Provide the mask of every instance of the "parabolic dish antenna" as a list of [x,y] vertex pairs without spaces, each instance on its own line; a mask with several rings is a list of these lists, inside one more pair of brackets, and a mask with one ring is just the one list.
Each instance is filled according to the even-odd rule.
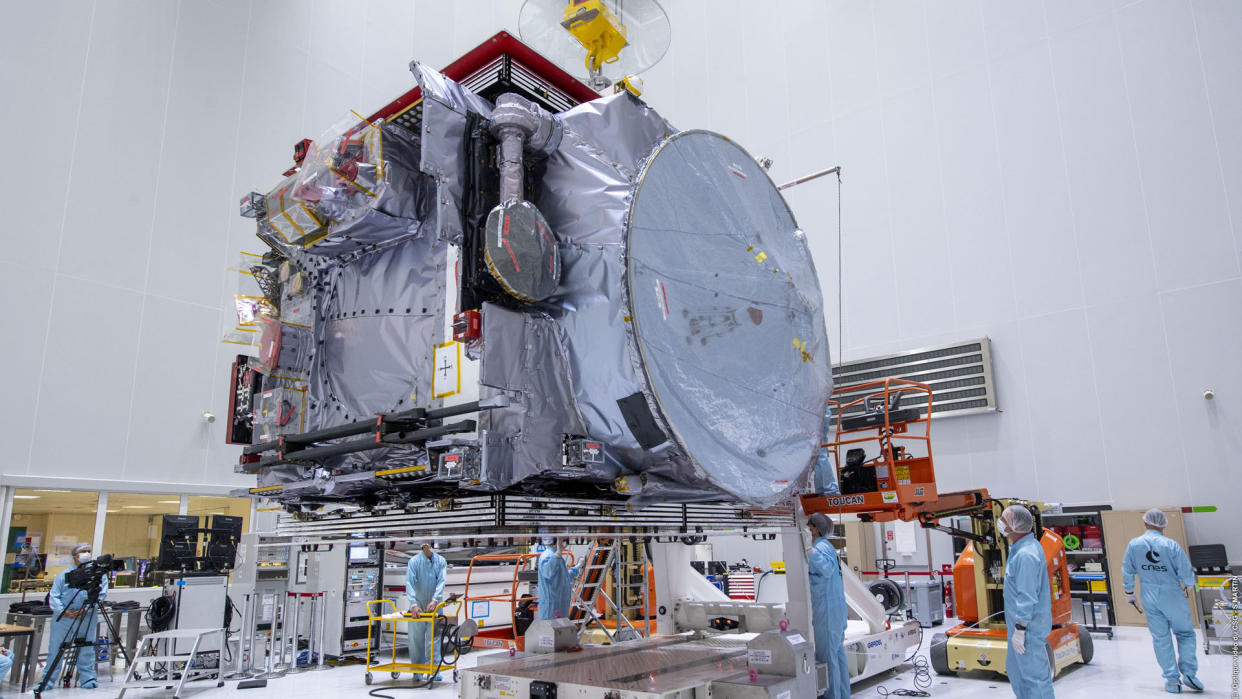
[[665,56],[671,41],[671,27],[666,13],[656,0],[525,0],[519,15],[519,35],[524,42],[574,76],[587,82],[593,89],[600,90],[628,75],[636,75],[652,67]]
[[710,482],[744,501],[770,503],[789,493],[817,455],[831,379],[822,296],[809,248],[788,207],[766,173],[744,149],[721,135],[703,131],[685,131],[668,138],[648,160],[635,186],[627,230],[628,266],[627,294],[632,336],[656,403],[676,441]]

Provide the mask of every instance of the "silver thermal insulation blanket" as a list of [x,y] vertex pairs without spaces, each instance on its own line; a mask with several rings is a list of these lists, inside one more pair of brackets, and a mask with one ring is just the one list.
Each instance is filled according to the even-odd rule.
[[418,237],[371,254],[340,261],[324,271],[315,327],[320,349],[311,365],[309,401],[315,406],[308,429],[312,430],[373,417],[379,413],[405,410],[430,403],[433,346],[442,341],[445,294],[441,281],[446,263],[446,246],[430,237]]
[[[384,124],[382,128],[363,126],[368,148],[346,173],[361,181],[368,157],[383,164],[384,176],[368,197],[351,190],[348,199],[333,199],[335,190],[325,185],[312,188],[317,206],[332,212],[335,222],[327,234],[310,245],[288,245],[283,250],[308,279],[303,296],[286,301],[285,306],[306,305],[311,308],[310,352],[302,351],[302,344],[286,342],[281,349],[277,374],[306,388],[305,431],[373,418],[377,414],[433,404],[431,384],[434,347],[444,341],[445,285],[448,246],[435,236],[435,180],[419,169],[421,149],[417,136],[399,126]],[[337,489],[336,478],[330,474],[427,463],[425,451],[409,449],[385,449],[337,457],[319,467],[287,466],[266,470],[260,477],[260,486],[304,481],[313,493],[333,494]],[[322,175],[305,174],[304,179],[311,183],[327,181]],[[340,138],[326,151],[340,150]]]
[[[485,486],[495,490],[550,471],[559,459],[559,434],[584,434],[608,444],[608,469],[592,475],[622,474],[636,505],[656,500],[737,499],[763,506],[782,501],[797,487],[816,456],[832,381],[822,298],[805,238],[767,175],[743,149],[722,136],[705,132],[678,132],[642,101],[624,93],[589,102],[560,115],[565,135],[548,160],[537,205],[556,234],[563,264],[561,287],[548,301],[560,311],[530,316],[521,329],[509,329],[512,312],[484,309],[483,391],[504,390],[522,398],[483,417]],[[505,323],[505,332],[491,332],[490,324]],[[518,380],[513,372],[533,374]]]
[[423,172],[434,178],[437,192],[435,218],[438,238],[460,244],[462,237],[461,201],[464,187],[465,163],[462,156],[466,134],[467,114],[472,112],[485,117],[491,114],[492,104],[450,79],[419,62],[415,62],[411,68],[422,90],[423,104],[423,128],[420,165]]
[[299,170],[266,196],[266,211],[262,222],[271,242],[288,256],[338,256],[420,233],[424,227],[435,230],[435,179],[422,171],[418,162],[421,149],[419,135],[393,123],[354,122],[335,126],[312,145]]
[[340,205],[327,236],[306,249],[311,254],[336,256],[410,235],[422,234],[425,228],[434,231],[435,195],[435,179],[420,171],[418,160],[420,149],[418,135],[397,125],[384,123],[368,142],[378,143],[377,152],[383,157],[377,165],[383,168],[383,177],[373,189],[368,188],[367,192],[350,191],[352,206]]

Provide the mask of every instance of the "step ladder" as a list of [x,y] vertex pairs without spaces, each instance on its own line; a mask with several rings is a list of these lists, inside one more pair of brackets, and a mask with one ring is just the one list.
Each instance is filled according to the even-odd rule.
[[[640,540],[628,539],[620,543],[619,554],[614,557],[614,577],[613,594],[616,599],[616,612],[626,631],[622,640],[649,635],[649,562],[646,556],[646,547]],[[636,626],[633,621],[642,620],[640,626]],[[618,626],[618,631],[622,630],[622,626]]]
[[[201,679],[217,679],[216,687],[222,687],[220,654],[225,644],[224,628],[210,629],[182,629],[151,633],[144,636],[130,666],[117,699],[122,699],[127,689],[143,687],[162,687],[174,690],[174,699],[180,699],[186,682]],[[216,667],[208,668],[195,665],[200,662],[199,656],[211,653],[217,656]],[[175,653],[177,639],[194,639],[189,653]],[[208,639],[214,635],[219,639],[217,644],[209,644]],[[156,664],[164,664],[166,668],[156,669]],[[198,648],[213,648],[201,652]],[[146,679],[140,679],[139,675],[146,675]]]
[[570,611],[570,619],[574,624],[579,638],[588,625],[593,623],[599,626],[611,640],[612,636],[600,621],[595,612],[596,600],[602,591],[602,587],[611,564],[615,546],[611,540],[595,539],[584,563],[574,595]]
[[[592,625],[597,626],[611,642],[647,635],[645,622],[641,630],[631,623],[630,612],[639,612],[636,616],[646,619],[648,582],[647,563],[644,549],[639,547],[623,547],[618,540],[598,539],[593,542],[580,575],[569,616],[579,636]],[[596,610],[597,602],[601,598],[605,604],[604,616],[611,614],[616,621],[616,627],[610,630]],[[604,588],[610,573],[613,579],[612,596]]]

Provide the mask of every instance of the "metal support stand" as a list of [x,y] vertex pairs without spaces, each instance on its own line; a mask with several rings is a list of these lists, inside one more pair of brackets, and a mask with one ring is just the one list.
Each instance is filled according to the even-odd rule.
[[289,621],[289,600],[287,595],[281,602],[279,610],[280,616],[279,632],[274,643],[276,659],[274,669],[283,675],[288,673],[289,665],[287,661],[287,640]]
[[[300,628],[300,621],[302,616],[303,601],[308,595],[304,593],[287,593],[293,600],[293,620],[291,636],[292,640],[292,655],[289,668],[289,673],[294,674],[304,672],[307,668],[304,666],[299,666],[299,657],[300,653],[299,642],[301,629]],[[308,644],[308,657],[310,652]]]
[[288,672],[275,665],[275,653],[277,641],[278,626],[283,626],[283,606],[274,606],[273,613],[266,646],[266,668],[264,672],[256,676],[256,679],[272,679],[285,676]]
[[239,639],[234,671],[224,676],[226,680],[250,679],[256,675],[253,661],[257,595],[252,593],[245,596],[241,632]]
[[308,665],[308,670],[319,671],[332,669],[325,665],[325,646],[326,640],[327,602],[324,591],[317,594],[318,610],[317,639],[315,645],[317,656],[317,662],[313,665]]

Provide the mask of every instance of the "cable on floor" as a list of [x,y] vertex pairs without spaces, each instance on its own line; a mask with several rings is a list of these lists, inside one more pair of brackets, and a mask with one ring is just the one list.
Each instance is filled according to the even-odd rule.
[[890,690],[883,685],[877,685],[876,690],[881,697],[930,697],[932,693],[928,691],[932,683],[932,674],[927,656],[917,656],[924,639],[922,626],[919,630],[919,641],[905,662],[913,665],[914,669],[912,680],[913,689],[902,688]]
[[900,688],[890,691],[883,685],[876,686],[876,691],[882,697],[932,697],[928,690],[932,683],[932,676],[930,666],[926,656],[918,656],[913,660],[914,670],[912,681],[913,689]]

